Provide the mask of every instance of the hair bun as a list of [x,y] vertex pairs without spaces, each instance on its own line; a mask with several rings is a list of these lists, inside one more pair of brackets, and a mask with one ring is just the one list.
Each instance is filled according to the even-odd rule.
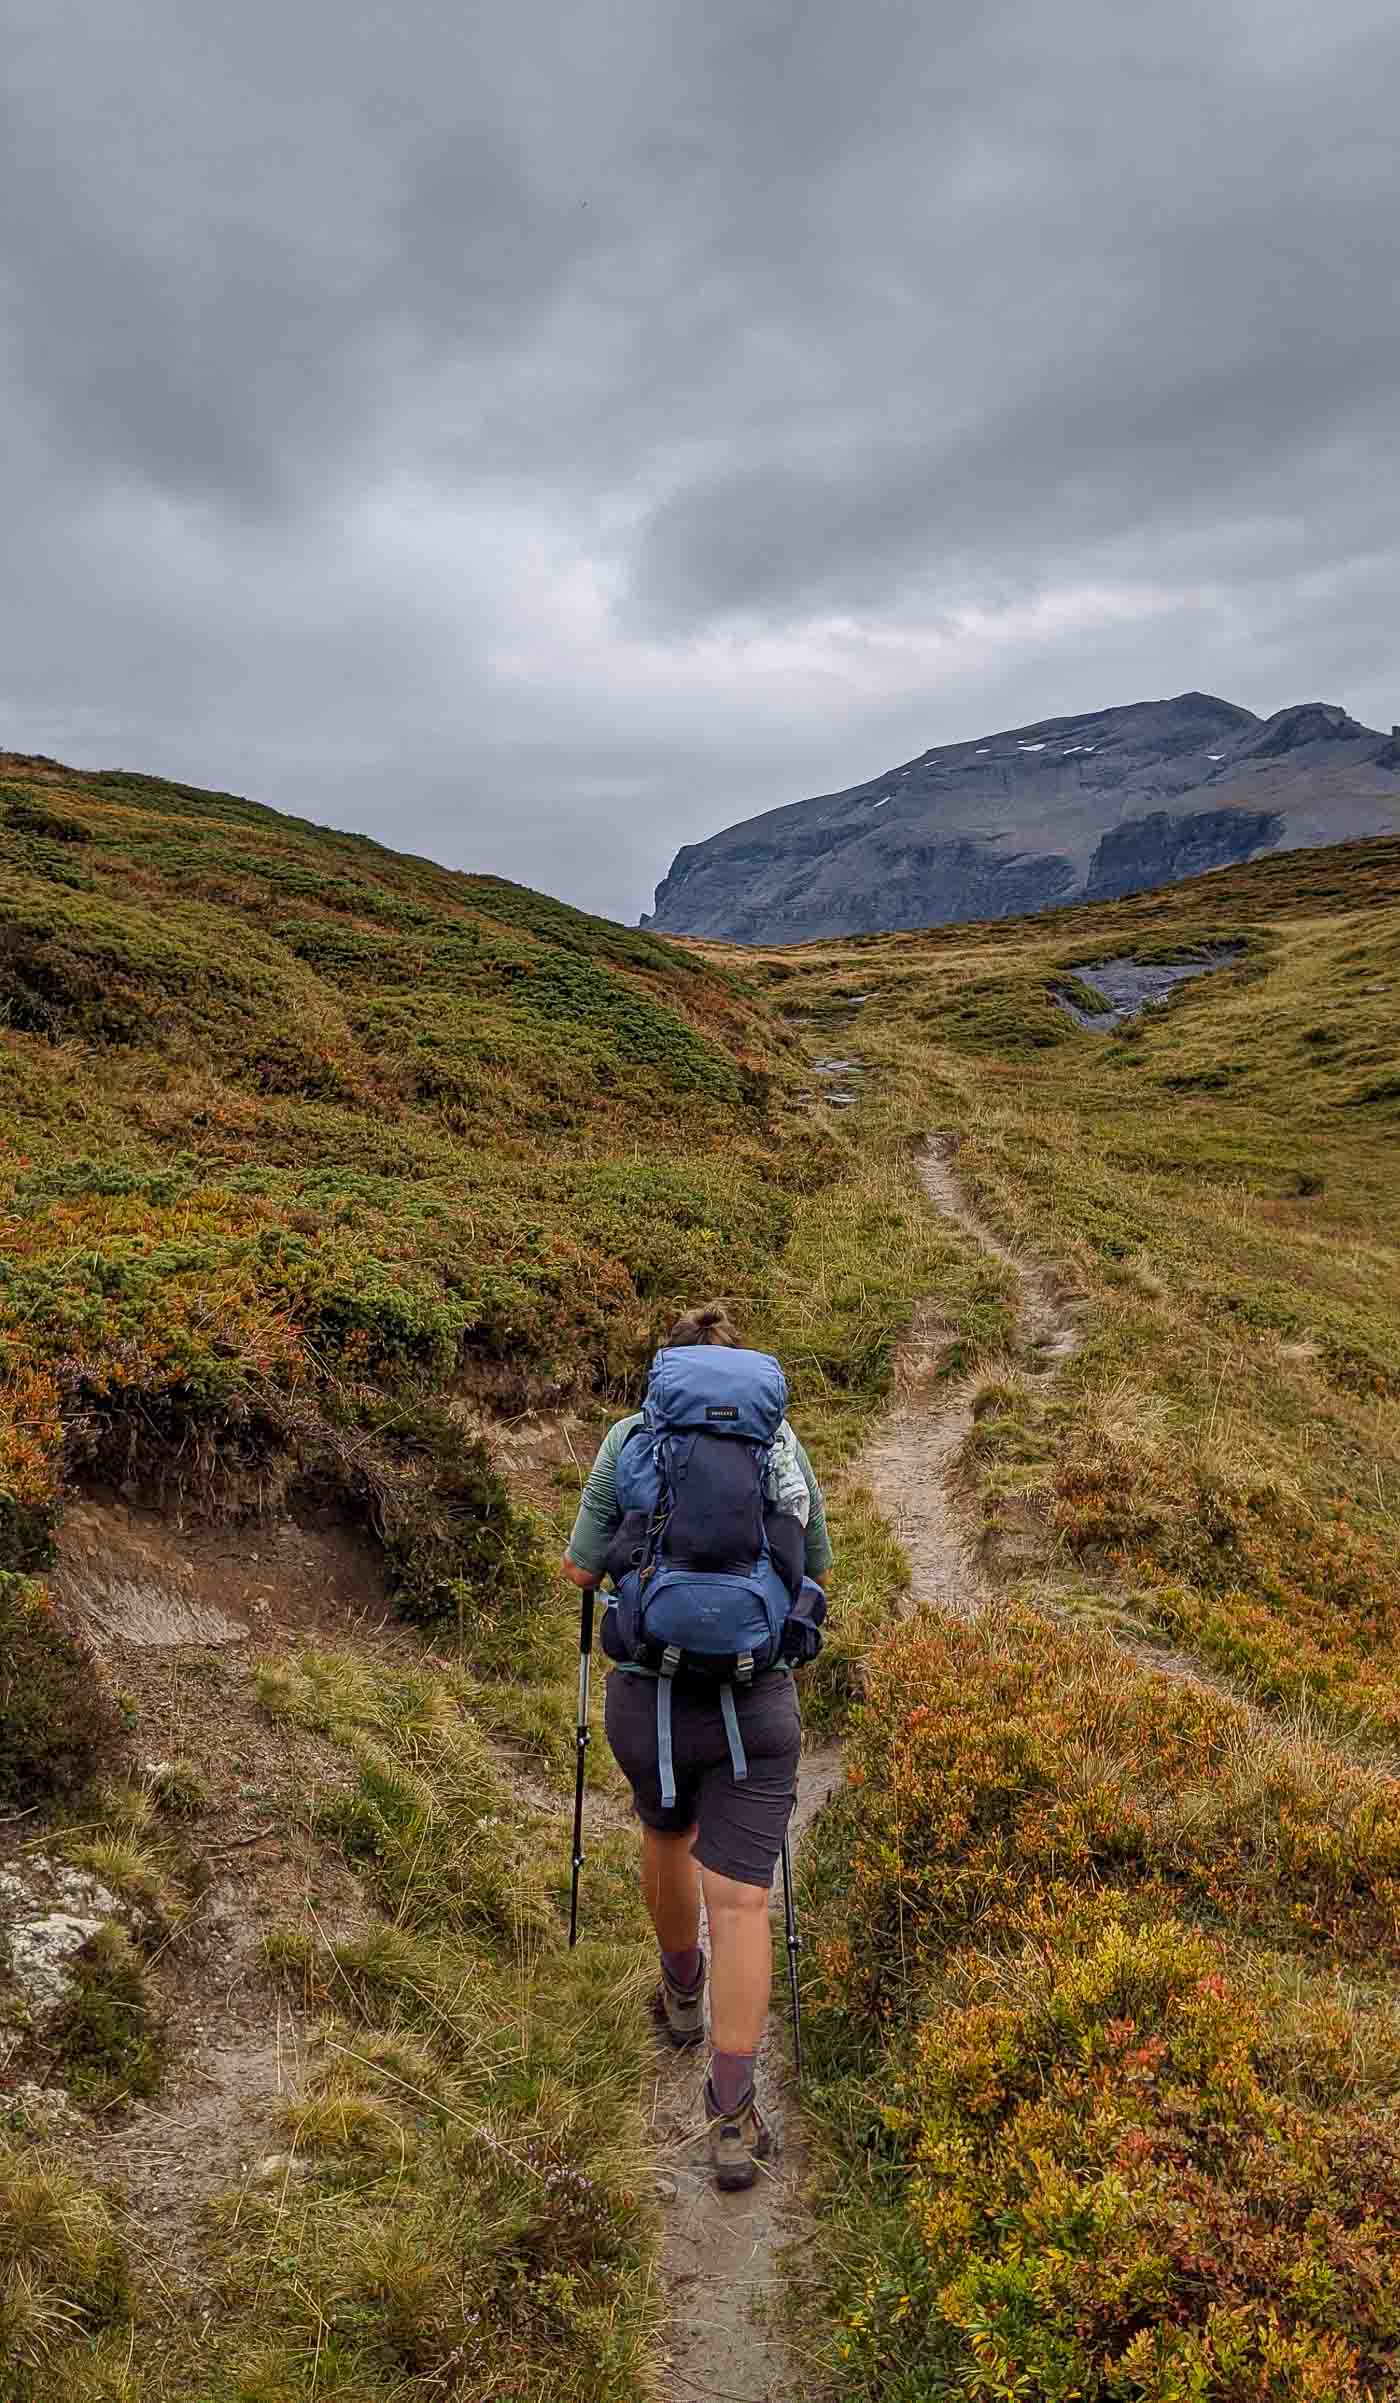
[[689,1309],[676,1320],[667,1339],[670,1346],[679,1348],[707,1343],[712,1343],[740,1349],[743,1341],[722,1300]]

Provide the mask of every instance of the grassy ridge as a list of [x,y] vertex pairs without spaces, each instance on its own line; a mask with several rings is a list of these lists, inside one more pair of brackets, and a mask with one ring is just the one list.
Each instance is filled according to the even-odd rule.
[[[77,1480],[235,1513],[303,1500],[335,1502],[381,1543],[404,1609],[458,1626],[543,1591],[541,1555],[474,1430],[482,1412],[626,1394],[676,1308],[721,1287],[784,1354],[807,1419],[839,1454],[855,1441],[911,1299],[947,1249],[912,1201],[896,1141],[863,1153],[796,1105],[801,1050],[737,973],[494,879],[463,876],[218,795],[125,775],[85,776],[12,756],[0,774],[0,1577],[44,1570],[64,1492]],[[3,1605],[17,1624],[35,1596],[12,1584]]]
[[[768,1026],[732,976],[703,969],[664,945],[490,879],[461,877],[236,801],[129,776],[83,776],[11,758],[0,775],[0,1231],[5,1372],[0,1391],[0,1568],[42,1567],[60,1484],[76,1465],[154,1481],[190,1456],[190,1430],[213,1431],[198,1468],[207,1477],[294,1475],[406,1493],[433,1461],[460,1532],[476,1521],[481,1569],[494,1575],[509,1544],[509,1510],[480,1459],[409,1402],[445,1384],[518,1401],[612,1384],[631,1371],[673,1295],[712,1283],[721,1258],[740,1284],[780,1245],[791,1210],[775,1154],[770,1104],[786,1073]],[[432,1606],[444,1545],[427,1529],[421,1559],[406,1500],[395,1561],[406,1591]]]

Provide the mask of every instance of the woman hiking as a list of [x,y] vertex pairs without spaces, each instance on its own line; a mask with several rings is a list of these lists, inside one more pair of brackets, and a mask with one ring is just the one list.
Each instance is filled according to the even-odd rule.
[[790,1666],[816,1652],[826,1602],[817,1584],[833,1561],[820,1486],[785,1416],[786,1381],[772,1356],[747,1350],[722,1303],[685,1312],[653,1361],[645,1408],[611,1427],[590,1471],[562,1567],[577,1587],[613,1583],[600,1640],[617,1667],[606,1683],[607,1740],[630,1785],[642,1832],[641,1886],[660,1950],[661,1976],[652,2007],[659,2031],[679,2048],[704,2041],[707,1966],[699,1944],[702,1890],[713,1955],[708,1972],[712,2053],[704,2093],[711,2164],[723,2190],[751,2186],[771,2141],[754,2093],[754,2064],[769,2005],[772,1963],[768,1896],[795,1799],[801,1725]]

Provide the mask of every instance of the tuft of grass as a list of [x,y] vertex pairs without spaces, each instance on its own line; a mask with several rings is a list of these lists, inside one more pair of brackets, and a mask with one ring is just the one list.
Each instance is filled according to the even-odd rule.
[[151,1765],[143,1774],[144,1791],[162,1817],[179,1821],[191,1821],[203,1815],[209,1804],[210,1797],[208,1783],[197,1763],[185,1756]]
[[94,1840],[71,1843],[66,1847],[67,1857],[77,1868],[88,1871],[138,1913],[152,1937],[167,1930],[177,1914],[170,1885],[160,1859],[151,1849],[120,1835],[102,1835]]
[[319,2154],[343,2154],[406,2165],[412,2155],[415,2141],[400,2117],[379,2098],[357,2092],[333,2091],[315,2094],[288,2108],[283,2123],[295,2153],[302,2157]]
[[271,1714],[295,1719],[345,1741],[354,1761],[355,1782],[323,1803],[317,1816],[320,1831],[335,1837],[398,1927],[495,1935],[518,1945],[538,1941],[550,1923],[546,1886],[536,1871],[535,1829],[492,1759],[481,1733],[463,1710],[458,1682],[443,1674],[368,1672],[353,1656],[309,1653],[292,1664],[268,1665],[259,1676],[260,1699]]
[[866,1693],[871,1655],[889,1633],[909,1583],[909,1560],[880,1513],[867,1486],[854,1482],[844,1484],[830,1512],[830,1524],[839,1582],[821,1653],[801,1675],[800,1690],[804,1725],[818,1734],[840,1725],[850,1707]]
[[80,2185],[50,2153],[14,2145],[0,2134],[0,2380],[9,2403],[47,2403],[55,2393],[72,2394],[89,2403],[106,2394],[113,2403],[127,2403],[116,2377],[115,2349],[99,2369],[102,2334],[122,2321],[129,2303],[126,2259],[108,2207],[93,2191]]

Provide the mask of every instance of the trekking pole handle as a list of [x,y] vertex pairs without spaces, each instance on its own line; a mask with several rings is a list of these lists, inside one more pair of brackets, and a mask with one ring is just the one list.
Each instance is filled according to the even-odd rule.
[[594,1633],[594,1609],[597,1588],[589,1587],[583,1591],[581,1598],[577,1719],[577,1746],[581,1755],[590,1741],[588,1719],[591,1661]]

